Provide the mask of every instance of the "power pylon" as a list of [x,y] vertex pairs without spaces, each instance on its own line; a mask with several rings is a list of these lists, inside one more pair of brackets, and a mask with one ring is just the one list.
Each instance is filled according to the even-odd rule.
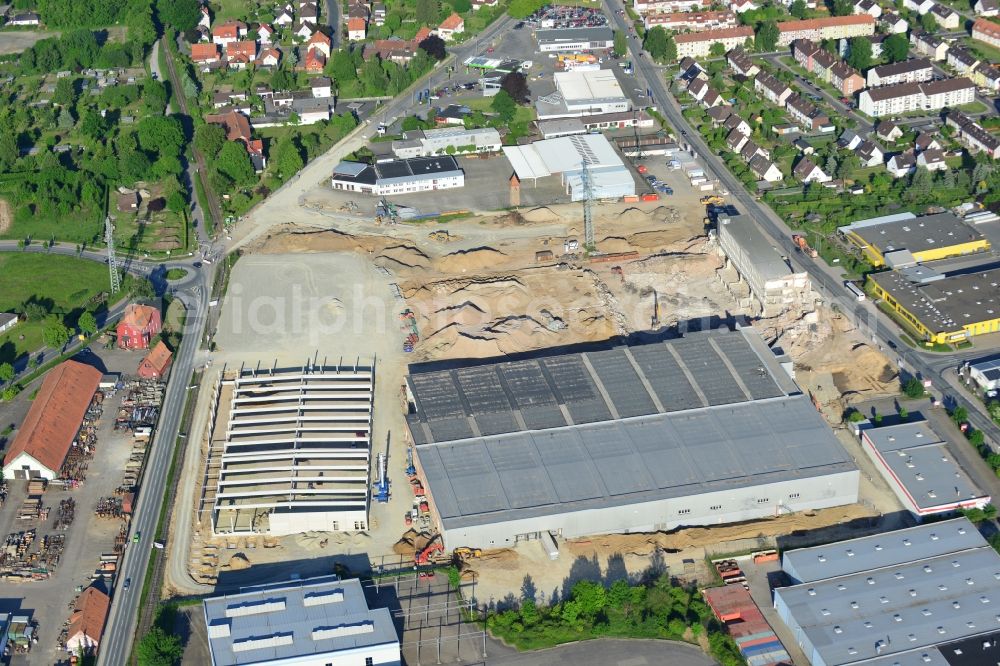
[[584,219],[585,247],[588,252],[592,252],[596,251],[596,245],[592,214],[593,200],[594,196],[592,179],[588,163],[585,158],[582,162],[581,180],[583,188],[584,200]]
[[113,225],[110,216],[107,216],[105,223],[105,239],[108,257],[107,261],[110,275],[110,291],[112,295],[121,290],[121,278],[117,264],[114,244],[113,231]]

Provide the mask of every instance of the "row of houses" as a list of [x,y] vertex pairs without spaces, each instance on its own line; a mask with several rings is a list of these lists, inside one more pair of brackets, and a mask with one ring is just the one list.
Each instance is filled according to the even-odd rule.
[[975,100],[976,85],[967,77],[957,77],[930,81],[902,83],[866,89],[859,96],[858,108],[861,112],[873,117],[880,117],[918,111],[932,111],[956,107],[970,103]]
[[[191,60],[204,71],[220,67],[227,67],[231,69],[244,69],[249,66],[262,67],[278,67],[284,54],[273,42],[274,30],[268,24],[260,24],[257,30],[257,41],[245,39],[249,33],[248,25],[241,21],[228,21],[211,28],[211,41],[207,40],[191,45]],[[331,52],[331,38],[311,23],[304,23],[309,29],[295,34],[305,39],[305,56],[300,67],[307,72],[322,72]],[[203,19],[209,15],[203,12]]]
[[[682,80],[686,80],[689,94],[693,90],[698,92],[692,93],[706,108],[713,127],[724,127],[728,132],[725,141],[727,148],[733,152],[739,154],[758,181],[773,183],[783,180],[783,173],[773,162],[769,151],[752,140],[752,129],[748,122],[735,112],[731,106],[722,104],[721,96],[709,86],[707,73],[697,62],[686,61],[687,68],[682,66]],[[748,55],[738,47],[727,54],[727,62],[737,61],[743,69],[753,75],[759,72],[759,68],[752,64]],[[708,101],[718,99],[718,104],[713,104]]]
[[945,115],[945,123],[956,130],[956,136],[966,147],[972,153],[984,153],[993,159],[1000,159],[1000,139],[986,130],[979,123],[960,111],[952,110]]
[[831,131],[832,126],[829,117],[814,104],[794,91],[786,84],[767,72],[761,71],[756,76],[754,80],[754,88],[762,96],[776,106],[784,108],[792,119],[806,132],[825,131]]
[[865,87],[865,80],[859,72],[811,40],[799,39],[792,43],[792,54],[795,59],[802,67],[822,80],[833,85],[843,96],[851,96]]
[[[869,14],[778,22],[779,36],[778,45],[787,47],[797,40],[808,40],[818,42],[873,35],[875,30],[875,19]],[[728,27],[722,28],[707,26],[696,32],[677,35],[674,40],[676,44],[679,58],[688,57],[706,57],[715,43],[720,43],[728,50],[743,46],[755,37],[753,30],[750,26]],[[716,14],[719,12],[705,12],[709,14]],[[679,25],[681,20],[676,19]]]
[[700,32],[738,27],[738,21],[735,13],[730,10],[679,12],[646,14],[643,19],[646,30],[656,26],[662,26],[666,31],[681,32]]
[[958,29],[962,22],[961,16],[954,10],[933,0],[904,0],[904,8],[917,13],[921,16],[930,13],[939,27],[945,30],[954,30]]

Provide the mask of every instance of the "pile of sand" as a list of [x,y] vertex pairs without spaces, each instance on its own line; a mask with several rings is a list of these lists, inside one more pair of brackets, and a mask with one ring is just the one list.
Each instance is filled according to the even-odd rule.
[[432,540],[432,535],[425,533],[419,533],[412,529],[408,529],[393,546],[393,552],[399,555],[412,556],[418,551],[423,549]]
[[394,271],[399,270],[424,270],[428,268],[430,261],[429,256],[416,247],[408,244],[401,244],[387,247],[373,259],[375,264]]
[[251,563],[244,553],[237,553],[232,556],[229,561],[228,564],[222,567],[230,571],[238,571],[247,569],[251,567]]
[[469,271],[475,271],[491,269],[508,256],[492,247],[484,246],[465,250],[461,250],[450,253],[438,259],[435,263],[435,268],[441,272],[450,273],[465,273]]
[[532,209],[522,214],[523,219],[528,222],[535,223],[557,222],[562,220],[562,217],[547,206],[541,206]]
[[716,527],[681,529],[670,533],[618,534],[595,536],[566,542],[561,548],[576,557],[588,557],[594,553],[609,555],[619,553],[625,555],[648,556],[658,551],[676,552],[740,540],[791,534],[803,530],[813,530],[846,523],[861,518],[868,518],[877,514],[862,505],[853,504],[809,513],[797,513],[770,519]]

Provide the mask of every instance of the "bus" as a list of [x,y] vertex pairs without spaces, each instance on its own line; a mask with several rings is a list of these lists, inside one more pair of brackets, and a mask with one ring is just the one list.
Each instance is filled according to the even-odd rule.
[[865,300],[866,296],[864,291],[860,288],[852,281],[845,281],[844,284],[847,289],[855,297],[856,301],[860,302]]

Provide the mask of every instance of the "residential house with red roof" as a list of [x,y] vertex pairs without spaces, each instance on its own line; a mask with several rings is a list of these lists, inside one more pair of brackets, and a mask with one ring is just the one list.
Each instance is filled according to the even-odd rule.
[[226,47],[226,57],[229,68],[243,69],[257,59],[257,44],[253,41],[245,40],[228,44]]
[[303,66],[305,71],[314,73],[323,71],[325,67],[327,59],[319,49],[311,49],[307,51]]
[[8,479],[42,478],[52,480],[58,477],[63,463],[76,438],[83,419],[101,380],[102,372],[91,366],[71,360],[63,363],[48,372],[3,460],[3,478]]
[[84,590],[76,600],[73,613],[70,615],[66,641],[66,651],[72,654],[90,654],[98,649],[100,643],[110,607],[110,598],[106,593],[94,586],[90,586]]
[[318,31],[312,35],[312,36],[307,43],[307,50],[317,49],[323,53],[324,57],[329,58],[331,54],[331,38],[322,31]]
[[457,34],[463,33],[465,28],[464,19],[458,14],[454,12],[442,22],[436,31],[437,35],[444,41],[452,41]]
[[263,44],[270,44],[275,31],[273,27],[266,23],[261,23],[257,31],[259,41]]
[[124,349],[148,349],[149,341],[160,332],[162,324],[159,309],[151,306],[132,303],[127,307],[124,314],[119,322],[116,330],[118,341],[118,347]]
[[161,339],[157,344],[143,359],[138,366],[137,373],[140,377],[148,379],[160,379],[165,377],[172,360],[172,353]]
[[347,26],[347,36],[350,41],[363,41],[366,36],[366,28],[367,28],[365,20],[361,18],[349,18]]
[[275,48],[266,48],[259,54],[258,61],[259,66],[268,67],[275,67],[279,65],[281,57],[281,52]]
[[219,45],[212,42],[200,43],[192,44],[191,49],[191,58],[194,63],[203,64],[208,64],[220,61]]
[[229,44],[238,41],[247,35],[247,25],[241,21],[229,21],[218,25],[212,31],[212,41],[220,46],[225,47]]

